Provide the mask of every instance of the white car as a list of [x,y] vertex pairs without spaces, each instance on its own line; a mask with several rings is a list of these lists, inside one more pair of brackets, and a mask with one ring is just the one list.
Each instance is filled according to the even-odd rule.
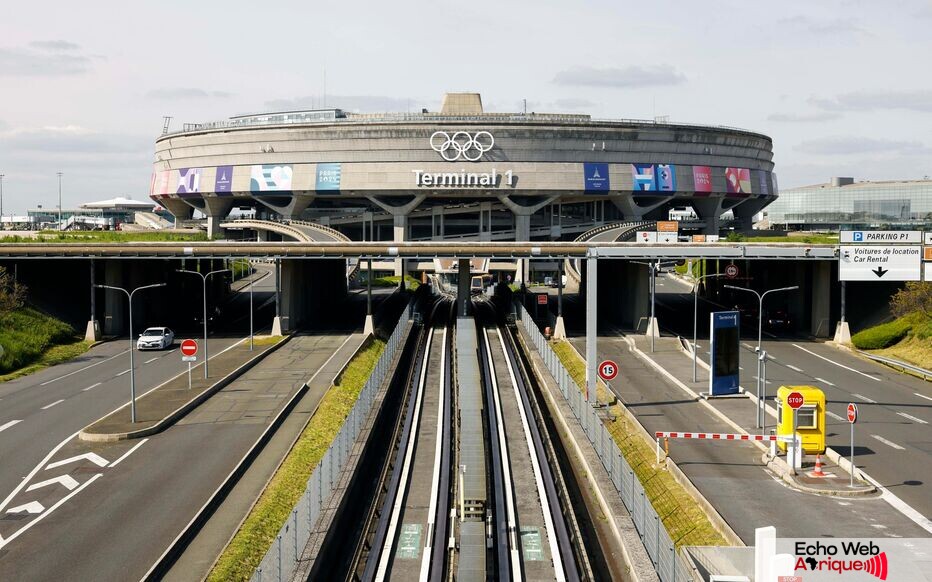
[[168,348],[172,346],[174,341],[174,332],[170,329],[166,327],[152,327],[145,330],[139,337],[137,344],[137,350],[154,349],[160,350]]

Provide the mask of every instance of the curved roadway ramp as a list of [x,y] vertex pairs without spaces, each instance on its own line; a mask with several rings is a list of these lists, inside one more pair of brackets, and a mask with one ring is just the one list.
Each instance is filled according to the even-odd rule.
[[[349,238],[335,229],[313,222],[294,220],[283,222],[255,219],[237,219],[224,222],[220,224],[221,228],[228,229],[250,229],[258,231],[272,232],[299,242],[313,243],[318,242],[350,242]],[[359,270],[358,260],[348,260],[347,267],[347,277],[352,278]]]
[[[587,231],[576,238],[573,242],[593,242],[602,243],[630,241],[638,230],[654,228],[657,222],[652,221],[629,221],[604,225]],[[581,270],[580,259],[566,260],[567,286],[578,290],[581,280]]]

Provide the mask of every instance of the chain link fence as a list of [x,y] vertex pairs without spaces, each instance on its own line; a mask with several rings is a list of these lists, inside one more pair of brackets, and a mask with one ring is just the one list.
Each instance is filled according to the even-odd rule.
[[309,478],[304,492],[251,578],[252,582],[279,582],[292,579],[299,559],[309,539],[322,508],[339,480],[340,475],[369,413],[380,386],[390,371],[393,358],[403,339],[408,320],[413,316],[413,300],[400,317],[378,361],[358,398],[331,445]]
[[584,395],[552,349],[523,305],[517,304],[521,322],[587,436],[602,462],[632,519],[661,582],[692,582],[693,578],[682,557],[677,554],[674,544],[661,520],[648,499],[643,487],[593,407],[586,402]]

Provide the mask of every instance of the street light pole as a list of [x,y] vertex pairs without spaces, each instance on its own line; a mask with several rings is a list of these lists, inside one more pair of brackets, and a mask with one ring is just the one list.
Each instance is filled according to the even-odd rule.
[[692,381],[697,383],[697,352],[698,348],[697,343],[697,322],[698,290],[699,286],[704,279],[724,276],[724,274],[715,273],[711,274],[703,275],[697,278],[693,291],[694,299],[694,315],[693,338],[693,342],[692,346],[693,356]]
[[131,410],[131,422],[136,423],[136,396],[135,385],[134,356],[135,348],[133,330],[133,312],[132,307],[133,297],[137,291],[153,288],[166,286],[166,283],[160,283],[139,287],[131,291],[121,287],[98,284],[94,287],[121,291],[127,295],[128,299],[129,314],[130,366]]
[[202,278],[203,288],[203,324],[204,346],[204,378],[207,379],[209,372],[208,365],[209,359],[207,325],[207,291],[206,287],[207,279],[212,275],[228,271],[230,269],[223,269],[212,271],[206,274],[194,271],[183,269],[176,269],[177,272],[196,275]]
[[[249,290],[250,306],[250,351],[254,351],[254,319],[253,296],[253,288],[255,281],[255,277],[250,282]],[[206,341],[205,346],[206,348]]]
[[58,173],[57,171],[58,181],[59,206],[58,218],[59,226],[59,230],[63,230],[62,215],[62,178],[63,174],[60,170]]
[[772,289],[768,290],[761,294],[752,289],[728,285],[724,285],[725,288],[753,293],[759,299],[758,322],[758,339],[757,346],[755,351],[758,355],[757,368],[757,396],[758,400],[757,423],[757,428],[762,428],[765,408],[765,404],[763,400],[764,396],[762,392],[762,363],[761,354],[763,307],[763,301],[766,296],[771,293],[785,291],[797,290],[799,286],[794,286]]
[[3,226],[2,224],[3,220],[3,182],[4,174],[0,174],[0,230],[2,230]]

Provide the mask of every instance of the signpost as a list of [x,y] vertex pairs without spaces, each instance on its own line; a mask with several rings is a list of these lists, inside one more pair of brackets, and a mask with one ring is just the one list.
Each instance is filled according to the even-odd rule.
[[658,242],[658,238],[657,232],[645,231],[638,231],[636,234],[636,242],[641,243],[654,243]]
[[734,264],[730,264],[725,267],[725,275],[730,279],[734,279],[740,274],[740,270],[738,266]]
[[850,447],[849,451],[851,467],[850,470],[850,481],[849,486],[854,487],[854,473],[856,469],[854,461],[854,425],[857,421],[858,415],[858,409],[856,403],[849,403],[847,406],[847,419],[850,425]]
[[710,313],[710,363],[709,396],[719,396],[737,394],[739,389],[739,346],[740,314],[736,311]]
[[790,468],[792,476],[796,474],[796,468],[797,464],[796,460],[800,453],[798,449],[800,444],[797,434],[798,418],[798,409],[804,404],[804,397],[800,392],[794,391],[787,396],[786,404],[793,409],[793,425],[792,436],[793,454],[790,461]]
[[544,306],[548,305],[548,295],[546,294],[540,294],[538,295],[537,296],[537,301],[538,305],[544,305]]
[[180,349],[182,354],[182,361],[188,363],[188,368],[189,390],[192,388],[192,365],[191,363],[197,360],[198,345],[196,341],[192,339],[186,339],[182,341]]
[[656,232],[678,233],[678,221],[658,221],[656,224]]
[[901,245],[894,246],[876,245],[843,245],[840,250],[839,273],[839,281],[921,281],[921,264],[922,252],[921,247]]
[[604,360],[599,364],[598,369],[599,376],[603,381],[608,382],[617,377],[618,371],[618,366],[614,361],[608,360]]
[[897,244],[922,243],[922,231],[840,231],[840,243],[845,244],[871,244],[875,243],[886,244]]

